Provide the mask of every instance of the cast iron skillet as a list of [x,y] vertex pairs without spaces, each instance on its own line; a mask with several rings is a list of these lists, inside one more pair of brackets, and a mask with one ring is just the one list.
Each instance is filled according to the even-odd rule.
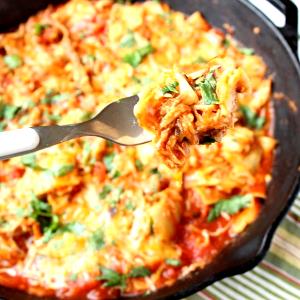
[[[234,26],[236,30],[236,38],[246,45],[255,49],[257,53],[263,57],[269,67],[270,74],[274,74],[274,91],[284,93],[296,106],[298,111],[293,111],[288,104],[287,100],[274,100],[275,117],[274,132],[275,136],[279,142],[276,152],[273,167],[273,178],[268,189],[268,198],[259,217],[234,243],[229,246],[209,265],[205,268],[197,271],[186,278],[176,282],[173,286],[162,289],[142,299],[178,299],[188,296],[225,277],[234,275],[249,270],[259,263],[269,248],[271,240],[276,228],[295,198],[299,185],[300,145],[300,71],[298,62],[293,52],[297,51],[297,8],[288,0],[269,0],[284,12],[287,18],[287,25],[279,31],[262,13],[258,11],[245,0],[169,0],[168,2],[173,9],[189,14],[200,9],[212,25],[222,28],[223,23],[228,23]],[[0,29],[6,30],[21,21],[26,19],[29,15],[42,8],[48,3],[59,2],[46,0],[23,0],[5,1],[1,0],[0,5]],[[0,287],[0,296],[5,299],[14,300],[35,300],[39,298],[11,289]],[[256,36],[251,32],[254,26],[260,27],[262,33]]]

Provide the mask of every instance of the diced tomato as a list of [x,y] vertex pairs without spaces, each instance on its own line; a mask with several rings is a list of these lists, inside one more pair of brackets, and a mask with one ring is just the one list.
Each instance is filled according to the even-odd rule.
[[59,298],[70,299],[68,300],[77,299],[101,300],[112,299],[117,299],[120,294],[120,290],[113,288],[106,288],[101,286],[101,282],[97,281],[90,281],[82,283],[78,282],[70,282],[67,288],[59,290],[56,294]]
[[101,182],[103,182],[105,180],[106,176],[106,168],[104,164],[105,163],[100,162],[96,162],[94,166],[93,172],[93,176],[94,176]]
[[53,26],[47,26],[43,31],[40,37],[39,38],[39,42],[46,45],[50,45],[51,44],[60,42],[62,40],[63,36],[62,32],[57,28]]
[[24,168],[16,167],[9,171],[0,170],[0,182],[7,182],[11,180],[20,178],[24,175],[25,171],[25,169]]

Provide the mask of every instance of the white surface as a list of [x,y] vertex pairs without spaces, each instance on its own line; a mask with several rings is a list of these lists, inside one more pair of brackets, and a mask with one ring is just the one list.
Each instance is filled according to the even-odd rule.
[[281,12],[274,6],[266,0],[247,0],[250,2],[255,6],[261,10],[277,27],[284,27],[285,23],[285,15]]
[[[284,27],[285,23],[285,18],[284,14],[279,11],[279,10],[266,0],[247,0],[250,2],[255,6],[261,10],[276,26],[280,27]],[[300,0],[291,0],[292,2],[296,4],[298,8],[298,12],[300,12]],[[300,60],[300,39],[298,39],[298,56]],[[300,17],[299,15],[298,30],[298,36],[300,36]]]
[[30,128],[23,128],[25,129],[20,129],[9,131],[5,131],[0,133],[0,157],[18,153],[26,151],[31,150],[37,147],[40,141],[40,138],[38,134],[34,129]]

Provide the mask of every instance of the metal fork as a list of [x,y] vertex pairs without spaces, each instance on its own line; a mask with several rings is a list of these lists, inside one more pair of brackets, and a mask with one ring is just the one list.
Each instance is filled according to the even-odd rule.
[[40,150],[72,139],[84,136],[95,136],[100,137],[121,145],[132,146],[146,143],[151,141],[151,136],[139,126],[133,112],[134,107],[140,98],[136,95],[123,98],[106,106],[103,110],[90,120],[81,123],[61,126],[57,125],[49,126],[43,126],[19,129],[10,131],[5,131],[0,133],[0,160],[2,160],[17,156],[22,155]]

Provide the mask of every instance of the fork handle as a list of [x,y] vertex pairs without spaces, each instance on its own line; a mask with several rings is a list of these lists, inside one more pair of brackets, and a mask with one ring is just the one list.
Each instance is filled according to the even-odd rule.
[[56,125],[27,128],[1,132],[0,135],[0,160],[2,160],[18,156],[37,151],[68,140],[78,137],[82,135],[78,129],[78,125],[70,125],[60,126]]

